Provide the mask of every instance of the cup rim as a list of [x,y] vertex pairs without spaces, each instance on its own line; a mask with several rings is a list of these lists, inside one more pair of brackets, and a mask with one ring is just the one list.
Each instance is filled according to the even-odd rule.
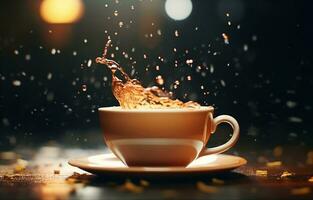
[[101,112],[105,112],[124,113],[177,113],[202,112],[212,112],[214,111],[214,107],[210,106],[200,106],[200,108],[182,108],[184,109],[176,108],[157,109],[123,109],[119,106],[111,106],[109,107],[102,107],[98,108],[98,111]]

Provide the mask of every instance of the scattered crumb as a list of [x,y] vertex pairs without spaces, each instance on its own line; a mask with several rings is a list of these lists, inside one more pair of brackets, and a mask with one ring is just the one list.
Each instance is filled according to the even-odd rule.
[[208,193],[215,193],[219,190],[218,189],[217,187],[208,185],[201,181],[198,181],[196,185],[197,185],[197,189],[201,191],[201,192]]
[[126,180],[124,184],[121,186],[120,187],[121,191],[122,190],[128,191],[134,193],[139,193],[143,192],[144,188],[133,183],[129,180]]
[[219,185],[221,185],[225,184],[225,181],[221,180],[222,179],[212,178],[212,183]]
[[256,170],[256,176],[267,176],[268,172],[267,170]]
[[148,181],[144,180],[140,180],[140,185],[146,187],[148,187],[150,184]]
[[276,146],[273,150],[273,155],[276,157],[281,157],[283,153],[283,148],[280,146]]
[[311,192],[311,188],[307,187],[304,187],[300,188],[295,188],[290,191],[291,194],[294,195],[302,195],[309,194]]
[[293,175],[293,174],[287,171],[284,171],[281,176],[281,178],[289,177]]
[[275,167],[283,165],[282,164],[282,162],[280,161],[275,161],[273,162],[268,162],[266,163],[267,167]]
[[16,164],[14,166],[14,173],[19,173],[25,170],[28,163],[26,160],[18,159]]
[[85,173],[84,174],[80,174],[76,172],[74,172],[73,175],[70,176],[66,178],[66,182],[69,184],[82,183],[87,183],[92,177],[92,175],[89,175]]
[[54,172],[54,174],[60,174],[60,170],[59,169],[55,169]]
[[73,178],[66,178],[66,182],[69,184],[75,184],[77,181],[77,179]]

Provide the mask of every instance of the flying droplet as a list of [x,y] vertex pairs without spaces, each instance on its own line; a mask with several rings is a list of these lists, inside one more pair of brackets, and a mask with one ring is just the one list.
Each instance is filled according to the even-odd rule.
[[226,82],[224,80],[220,80],[221,85],[224,87],[226,86]]
[[25,57],[25,58],[27,61],[31,60],[31,55],[30,54],[26,54]]
[[179,33],[176,29],[175,31],[175,36],[178,37],[179,37]]
[[21,86],[21,81],[19,80],[13,80],[12,84],[17,87]]
[[87,85],[83,84],[82,87],[82,91],[86,92],[87,90]]
[[160,29],[158,29],[157,32],[158,35],[162,35],[162,33]]
[[223,36],[224,42],[225,44],[229,44],[229,37],[224,33],[222,33],[222,38]]
[[186,64],[193,64],[193,60],[191,59],[187,59],[186,62]]
[[87,65],[89,68],[92,64],[92,60],[90,58],[87,63]]
[[156,77],[156,81],[159,85],[163,85],[164,84],[164,80],[161,75],[159,75]]
[[210,73],[213,74],[214,72],[214,67],[211,63],[210,68]]
[[49,72],[47,75],[47,79],[50,80],[52,79],[52,73]]
[[54,55],[56,54],[56,49],[54,48],[52,49],[51,50],[51,54]]

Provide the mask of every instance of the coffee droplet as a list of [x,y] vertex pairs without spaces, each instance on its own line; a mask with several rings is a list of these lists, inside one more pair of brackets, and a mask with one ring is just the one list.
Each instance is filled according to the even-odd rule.
[[161,75],[159,75],[156,77],[156,81],[159,85],[163,85],[164,84],[164,80]]

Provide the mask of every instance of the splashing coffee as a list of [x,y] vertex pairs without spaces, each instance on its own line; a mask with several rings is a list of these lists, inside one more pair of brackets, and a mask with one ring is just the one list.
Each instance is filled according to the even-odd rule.
[[[106,65],[111,71],[112,75],[112,90],[113,94],[118,101],[121,107],[125,109],[133,109],[150,108],[154,109],[171,108],[197,108],[201,106],[198,103],[191,101],[185,103],[177,99],[173,100],[168,92],[162,90],[156,86],[146,88],[142,86],[140,82],[136,79],[131,79],[128,75],[118,63],[113,60],[107,59],[107,55],[108,49],[111,43],[111,39],[106,43],[102,57],[97,57],[95,62]],[[120,72],[122,76],[122,79],[119,79],[116,74],[116,72]]]

